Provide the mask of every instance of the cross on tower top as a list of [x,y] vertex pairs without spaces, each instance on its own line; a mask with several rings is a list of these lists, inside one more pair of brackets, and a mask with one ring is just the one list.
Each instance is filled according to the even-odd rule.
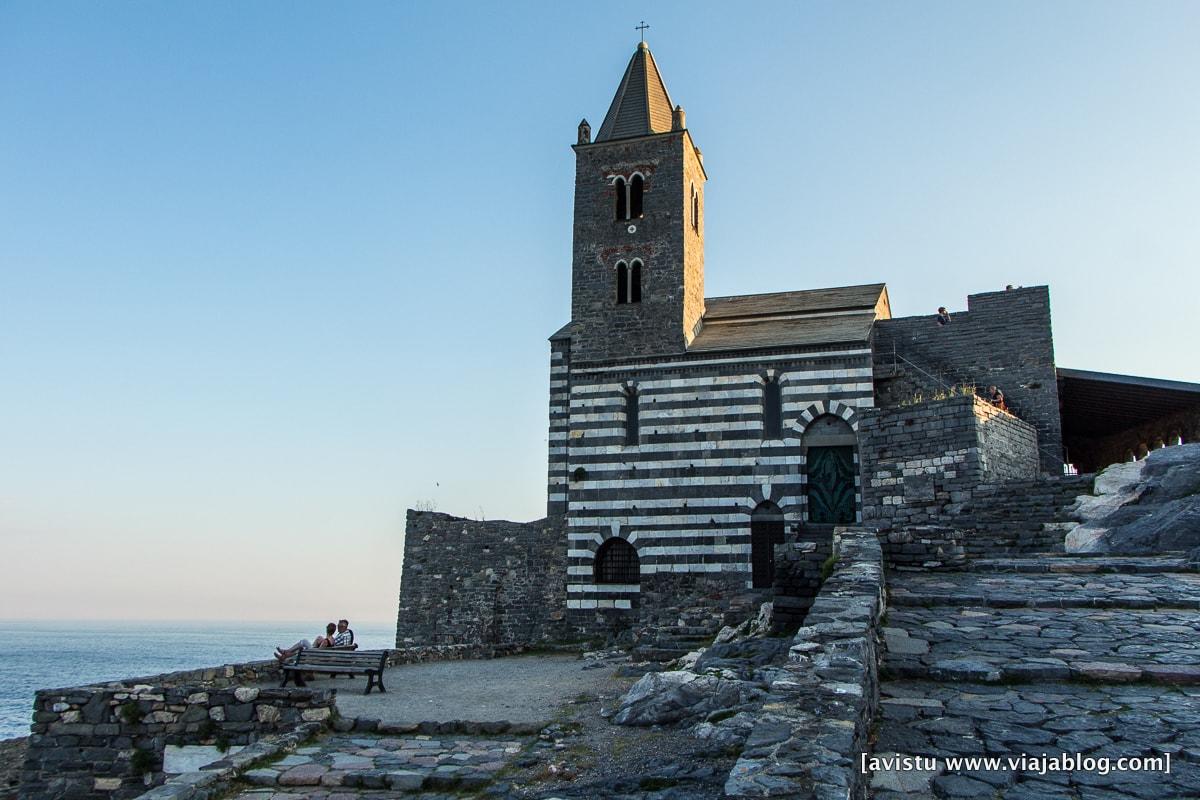
[[641,40],[644,44],[644,31],[650,27],[650,26],[643,21],[637,26],[635,26],[635,30],[639,30],[641,34]]

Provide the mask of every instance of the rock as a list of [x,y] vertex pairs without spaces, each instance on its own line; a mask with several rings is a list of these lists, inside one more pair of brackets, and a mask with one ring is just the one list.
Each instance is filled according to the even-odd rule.
[[999,682],[1002,672],[996,667],[984,662],[968,659],[951,659],[935,662],[930,669],[930,675],[936,679],[962,681],[975,681],[989,683]]
[[1086,679],[1107,682],[1130,682],[1138,680],[1142,674],[1142,670],[1129,664],[1101,662],[1075,662],[1070,665],[1072,673]]
[[331,708],[326,707],[321,708],[316,708],[304,709],[301,713],[301,718],[307,722],[317,722],[324,721],[330,718],[332,714]]
[[1200,547],[1200,443],[1182,445],[1155,450],[1143,461],[1112,465],[1097,475],[1094,495],[1080,498],[1077,514],[1084,520],[1083,524],[1069,533],[1066,539],[1067,552],[1105,552],[1136,555],[1157,553],[1172,550],[1190,550]]
[[267,768],[258,768],[243,773],[242,778],[253,785],[273,786],[278,783],[279,774],[276,770]]
[[763,696],[763,690],[747,682],[681,671],[645,674],[628,692],[613,720],[617,725],[644,726],[677,722],[684,719],[704,716],[714,711],[745,704]]
[[234,695],[238,702],[245,703],[254,702],[258,697],[261,691],[256,687],[239,687],[234,690]]
[[274,724],[278,722],[280,717],[280,709],[275,706],[262,704],[256,708],[256,712],[258,721],[263,724]]
[[282,786],[315,786],[320,784],[322,778],[329,769],[319,764],[306,764],[293,767],[280,775],[277,782]]
[[395,791],[408,792],[420,790],[425,779],[424,774],[419,772],[404,770],[387,772],[386,779],[387,787]]

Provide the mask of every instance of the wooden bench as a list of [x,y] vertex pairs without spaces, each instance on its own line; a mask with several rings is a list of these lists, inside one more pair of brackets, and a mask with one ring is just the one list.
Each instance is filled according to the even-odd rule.
[[382,692],[386,692],[382,678],[389,651],[360,651],[345,649],[321,648],[309,648],[300,651],[288,659],[281,667],[283,674],[282,688],[291,680],[297,687],[305,686],[304,673],[367,675],[368,681],[364,694],[369,694],[372,689],[377,687]]

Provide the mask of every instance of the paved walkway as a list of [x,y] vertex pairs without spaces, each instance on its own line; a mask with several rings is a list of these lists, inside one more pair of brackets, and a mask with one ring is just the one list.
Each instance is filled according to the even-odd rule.
[[[883,636],[883,676],[879,730],[872,755],[881,758],[899,755],[933,758],[919,770],[876,769],[871,783],[874,800],[945,798],[1000,798],[1004,800],[1119,800],[1200,797],[1200,649],[1200,575],[1187,573],[1181,559],[1087,559],[1048,556],[986,565],[976,561],[961,572],[893,572],[889,577],[889,606]],[[1083,768],[1047,769],[1029,761],[1009,763],[1007,758],[1062,755],[1117,759],[1172,756],[1170,770],[1121,771]],[[946,760],[959,756],[998,756],[1006,761],[983,769],[951,768]]]
[[[313,796],[316,788],[335,793],[341,789],[388,789],[394,792],[475,790],[487,785],[524,744],[519,739],[464,737],[437,738],[428,736],[393,737],[346,735],[331,735],[315,745],[304,747],[276,762],[246,773],[245,780],[259,787],[269,787],[268,795],[277,790],[302,789],[305,796]],[[263,790],[250,790],[239,795],[246,798],[262,796]]]
[[387,724],[410,724],[428,721],[445,722],[460,720],[482,722],[505,721],[517,723],[547,722],[565,701],[584,694],[594,694],[611,680],[612,669],[583,669],[589,663],[573,655],[534,655],[486,660],[447,661],[397,666],[385,671],[384,680],[388,692],[362,695],[366,678],[325,678],[307,682],[311,688],[338,688],[337,705],[342,717],[363,717],[377,719]]

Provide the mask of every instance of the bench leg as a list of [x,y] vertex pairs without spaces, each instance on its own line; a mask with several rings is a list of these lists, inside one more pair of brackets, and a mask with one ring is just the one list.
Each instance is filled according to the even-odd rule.
[[375,678],[372,673],[367,673],[367,684],[363,695],[369,695],[371,690],[374,686]]

